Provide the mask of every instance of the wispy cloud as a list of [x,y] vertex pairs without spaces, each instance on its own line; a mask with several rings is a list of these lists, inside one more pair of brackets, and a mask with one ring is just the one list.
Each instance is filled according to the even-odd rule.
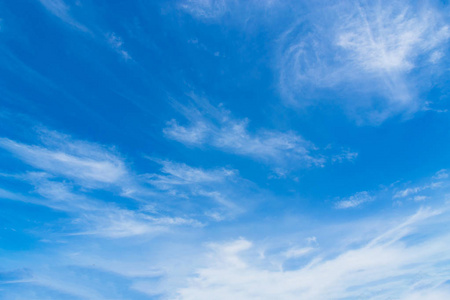
[[347,198],[342,199],[335,203],[335,208],[340,209],[344,209],[357,207],[363,204],[364,203],[369,202],[374,200],[374,197],[370,195],[367,191],[362,191],[364,192],[359,192]]
[[444,169],[437,172],[431,178],[427,178],[424,183],[420,184],[413,185],[409,184],[409,186],[403,189],[397,190],[394,194],[393,199],[400,199],[404,198],[413,197],[417,200],[424,200],[428,198],[423,195],[416,195],[422,193],[429,193],[435,190],[441,190],[449,186],[449,184],[447,171]]
[[414,206],[414,202],[426,201],[429,203],[433,203],[441,201],[443,196],[449,191],[450,183],[447,176],[447,170],[443,169],[431,176],[423,178],[417,183],[398,181],[388,186],[381,185],[379,189],[368,191],[362,191],[348,197],[337,197],[333,205],[335,209],[349,209],[358,207],[362,207],[369,202],[376,201],[380,204],[385,203],[394,204],[394,206],[400,206],[408,203],[410,205]]
[[22,175],[14,176],[18,179],[30,184],[35,188],[28,194],[24,195],[0,189],[0,197],[6,199],[25,202],[37,205],[42,205],[57,210],[67,212],[70,218],[67,221],[66,230],[58,233],[61,235],[92,235],[111,238],[120,238],[140,235],[159,234],[167,230],[173,226],[202,226],[202,223],[194,219],[188,219],[178,216],[170,216],[170,213],[163,214],[143,209],[132,210],[121,208],[116,203],[108,203],[108,199],[104,197],[100,198],[84,193],[71,184],[64,181],[59,181],[45,173],[30,172]]
[[173,186],[180,185],[188,185],[205,183],[216,182],[222,182],[228,178],[233,177],[237,174],[237,170],[226,169],[208,170],[204,170],[200,168],[195,168],[182,163],[177,163],[170,161],[158,161],[163,166],[161,170],[165,175],[157,174],[151,174],[147,175],[148,180],[151,184],[163,189]]
[[[221,107],[217,108],[205,101],[192,96],[198,104],[198,108],[181,106],[180,110],[188,121],[188,125],[180,125],[175,119],[171,120],[163,131],[167,137],[192,147],[211,146],[222,151],[252,158],[282,168],[295,168],[316,166],[320,167],[324,165],[327,158],[320,154],[317,147],[311,142],[306,140],[301,136],[292,131],[283,132],[264,129],[256,131],[249,130],[249,119],[235,119],[230,112]],[[356,154],[348,152],[345,156],[334,157],[336,161],[340,161],[354,158]]]
[[82,214],[82,218],[75,219],[75,225],[85,229],[74,233],[77,235],[94,235],[112,238],[119,238],[153,234],[154,235],[160,234],[168,231],[171,226],[192,226],[197,227],[202,226],[202,223],[194,219],[188,219],[180,217],[158,216],[149,215],[138,211],[115,208],[116,207],[107,207],[93,212],[86,212]]
[[111,49],[115,51],[121,57],[126,61],[132,61],[132,58],[128,51],[124,48],[123,43],[124,45],[123,38],[118,35],[117,33],[106,30],[105,31],[101,30],[99,24],[92,25],[88,26],[77,21],[71,14],[71,10],[81,7],[80,1],[76,1],[74,5],[70,6],[63,0],[39,0],[44,7],[51,13],[57,17],[62,21],[70,25],[74,28],[83,32],[89,33],[91,37],[97,38],[97,40],[106,45]]
[[359,121],[377,124],[394,115],[401,114],[408,115],[420,110],[426,103],[420,96],[421,89],[426,88],[435,67],[430,65],[429,61],[436,61],[440,59],[439,53],[446,48],[450,33],[445,16],[430,4],[415,5],[411,2],[387,1],[378,1],[364,4],[350,2],[331,5],[325,8],[321,6],[310,14],[311,20],[308,19],[285,32],[281,39],[283,45],[279,55],[280,83],[281,92],[293,104],[302,106],[313,105],[329,91],[335,96],[340,94],[339,102],[334,104],[343,106],[351,116]]
[[449,38],[450,34],[448,26],[439,19],[441,17],[438,12],[427,8],[416,10],[416,8],[400,5],[395,2],[388,7],[378,3],[373,6],[357,6],[357,10],[340,28],[337,37],[337,45],[348,51],[350,61],[354,62],[367,71],[375,73],[380,71],[388,73],[399,71],[408,71],[417,66],[417,57],[423,54],[427,54],[438,60],[433,50]]
[[347,161],[354,161],[358,157],[358,153],[347,149],[348,150],[343,150],[341,153],[335,154],[331,156],[331,161],[334,162],[339,162],[339,163]]
[[235,2],[234,0],[228,1],[230,0],[188,0],[186,1],[182,1],[179,3],[179,7],[197,18],[204,19],[214,19],[223,16],[227,11],[230,4],[229,2]]
[[34,167],[56,175],[60,175],[75,180],[80,183],[87,186],[94,187],[100,184],[119,184],[126,179],[128,172],[123,161],[113,149],[108,149],[96,144],[72,140],[69,136],[54,132],[43,130],[41,134],[42,145],[30,145],[21,143],[5,138],[0,138],[0,147],[9,151],[28,164]]
[[[0,138],[0,147],[10,152],[33,168],[32,170],[22,174],[1,174],[12,180],[17,180],[27,183],[34,187],[26,194],[0,189],[0,197],[7,199],[41,205],[57,210],[67,212],[70,216],[67,227],[68,231],[60,234],[93,235],[116,238],[147,234],[157,234],[173,226],[202,226],[202,223],[194,219],[166,210],[162,213],[155,209],[147,209],[148,205],[165,196],[149,186],[144,187],[144,182],[138,176],[131,173],[125,165],[125,161],[115,149],[101,145],[84,141],[76,140],[67,135],[52,131],[39,129],[40,145],[29,145],[4,138]],[[138,202],[136,208],[132,210],[121,207],[110,199],[118,196],[125,204],[137,195]],[[99,190],[103,191],[101,197],[94,193]],[[175,174],[174,167],[166,166]],[[177,174],[182,176],[180,169]]]
[[436,234],[429,234],[424,240],[405,242],[408,238],[420,231],[420,227],[440,219],[438,226],[445,226],[444,218],[439,219],[440,212],[423,208],[391,230],[373,237],[368,242],[356,247],[348,248],[331,258],[326,258],[319,254],[300,267],[289,271],[273,269],[270,256],[264,257],[257,255],[254,243],[244,239],[213,245],[210,257],[205,259],[205,266],[198,269],[195,276],[189,280],[184,288],[178,289],[176,299],[231,299],[299,299],[359,298],[370,299],[384,299],[388,298],[405,299],[412,299],[421,295],[441,295],[450,296],[450,291],[445,283],[447,278],[449,255],[446,246],[450,239],[446,232],[440,231]]
[[[208,170],[192,167],[185,164],[168,161],[155,160],[162,165],[161,174],[146,174],[144,177],[148,183],[170,196],[175,196],[181,199],[196,199],[197,205],[201,203],[208,208],[204,213],[208,217],[214,220],[219,221],[233,217],[244,212],[246,208],[231,200],[244,195],[248,198],[248,203],[252,202],[253,194],[250,190],[251,183],[239,177],[237,170],[225,169],[216,169]],[[203,203],[206,198],[211,203]],[[239,183],[240,188],[235,187]]]
[[41,3],[47,10],[66,23],[82,31],[88,32],[90,30],[89,29],[80,23],[75,20],[71,15],[70,12],[70,7],[62,0],[39,0]]
[[[7,199],[41,205],[57,210],[68,212],[72,220],[68,227],[73,234],[94,235],[117,238],[145,234],[156,234],[175,226],[204,226],[203,222],[220,221],[232,218],[245,212],[247,207],[256,201],[258,193],[252,183],[240,177],[236,170],[223,168],[207,169],[195,168],[182,163],[151,158],[150,159],[162,166],[159,173],[136,174],[131,171],[122,155],[115,148],[75,139],[67,135],[45,129],[38,129],[39,143],[33,145],[22,143],[5,138],[0,138],[0,147],[8,151],[31,167],[23,174],[1,174],[3,177],[27,183],[32,187],[28,194],[18,193],[0,188],[0,197]],[[137,201],[132,211],[117,204]],[[234,200],[245,196],[247,200],[245,204],[238,203]]]
[[437,180],[446,179],[449,177],[448,172],[446,169],[443,169],[437,172],[436,173],[433,177],[433,179]]
[[273,8],[278,1],[276,0],[260,0],[254,1],[254,0],[242,2],[243,1],[229,0],[182,0],[177,2],[178,8],[199,20],[206,22],[215,22],[223,20],[224,17],[239,19],[242,21],[246,19],[249,15],[264,9]]
[[120,55],[126,60],[128,60],[132,59],[128,52],[125,50],[124,49],[123,45],[123,41],[121,37],[120,37],[116,34],[112,32],[112,33],[107,34],[106,36],[108,44]]
[[315,248],[313,247],[294,247],[287,250],[283,253],[284,256],[289,259],[292,258],[298,258],[306,255],[309,254],[315,250]]

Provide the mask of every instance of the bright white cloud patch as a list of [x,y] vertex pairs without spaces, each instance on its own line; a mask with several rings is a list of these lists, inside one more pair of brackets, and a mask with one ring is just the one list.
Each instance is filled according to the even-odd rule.
[[450,269],[450,256],[445,246],[450,242],[450,237],[446,231],[440,231],[434,235],[429,236],[424,240],[414,243],[409,243],[408,238],[421,230],[419,226],[426,226],[427,222],[433,222],[437,219],[446,224],[445,218],[438,219],[441,212],[424,209],[419,211],[397,226],[356,247],[348,248],[333,257],[324,257],[319,255],[306,262],[299,268],[291,270],[278,270],[274,268],[270,257],[262,257],[256,254],[257,250],[248,240],[242,239],[229,243],[213,245],[211,256],[205,261],[205,266],[198,269],[195,276],[188,281],[185,287],[178,289],[176,299],[257,299],[339,299],[343,298],[370,299],[415,299],[421,295],[450,296],[449,288],[446,283]]
[[302,106],[315,104],[318,99],[326,97],[323,92],[327,91],[339,96],[338,105],[342,105],[353,118],[361,122],[379,123],[396,114],[411,114],[421,109],[426,104],[420,95],[422,87],[426,87],[434,70],[429,61],[438,61],[441,57],[442,49],[446,49],[450,35],[450,31],[446,17],[439,10],[425,4],[414,5],[413,3],[394,1],[379,1],[362,4],[356,3],[331,4],[327,7],[322,7],[312,14],[310,19],[293,27],[282,35],[283,45],[279,55],[280,83],[282,94],[293,104]]
[[436,57],[435,52],[430,52],[448,39],[450,34],[449,27],[441,22],[441,17],[437,11],[426,9],[416,12],[411,11],[411,7],[392,4],[388,6],[379,3],[371,7],[358,6],[355,14],[350,16],[340,27],[337,36],[337,45],[350,52],[349,59],[357,64],[368,72],[392,72],[409,71],[417,66],[417,57],[423,54]]

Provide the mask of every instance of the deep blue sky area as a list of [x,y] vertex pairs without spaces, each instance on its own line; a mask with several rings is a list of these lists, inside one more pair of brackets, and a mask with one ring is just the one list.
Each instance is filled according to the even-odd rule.
[[450,235],[443,229],[450,225],[450,184],[448,170],[450,166],[449,71],[450,11],[447,1],[289,1],[187,0],[165,1],[7,0],[0,3],[0,299],[450,299]]

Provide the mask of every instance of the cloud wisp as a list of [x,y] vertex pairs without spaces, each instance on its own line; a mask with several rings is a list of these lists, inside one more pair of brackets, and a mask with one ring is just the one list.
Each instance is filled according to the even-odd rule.
[[[160,174],[147,174],[143,176],[145,181],[169,197],[176,197],[184,201],[188,201],[188,199],[195,199],[196,205],[202,205],[208,208],[204,213],[207,218],[212,220],[219,221],[232,218],[245,212],[247,205],[252,205],[257,197],[252,183],[240,177],[236,170],[222,168],[207,170],[199,168],[195,168],[182,163],[177,163],[169,161],[154,160],[162,166]],[[242,203],[238,204],[233,200],[241,197],[245,197],[247,204]],[[199,207],[199,211],[204,210]]]
[[[310,167],[324,167],[327,159],[312,142],[308,141],[293,131],[282,132],[274,130],[262,129],[254,132],[249,129],[249,119],[235,119],[230,112],[221,107],[217,108],[193,95],[198,107],[187,107],[179,105],[183,115],[189,122],[185,125],[180,125],[177,120],[173,119],[167,123],[167,127],[163,131],[168,138],[182,143],[191,147],[200,147],[209,146],[225,152],[248,157],[268,164],[278,169],[290,169]],[[348,151],[343,155],[333,157],[332,161],[340,162],[354,159],[358,155]]]
[[129,53],[125,50],[123,46],[123,42],[122,38],[117,35],[117,34],[113,32],[106,35],[107,41],[111,48],[115,50],[118,54],[122,56],[125,61],[131,60],[132,58]]
[[45,131],[40,134],[43,146],[23,144],[6,138],[0,138],[0,147],[9,151],[28,164],[36,168],[56,175],[60,175],[74,180],[83,185],[92,187],[104,184],[121,184],[129,175],[124,162],[112,149],[107,149],[95,144],[72,140],[69,136],[55,132]]
[[[319,98],[336,101],[335,105],[343,106],[350,116],[360,122],[378,124],[395,115],[411,115],[424,107],[426,101],[421,98],[421,93],[428,88],[433,74],[440,72],[438,62],[447,46],[450,35],[450,30],[444,14],[430,4],[415,5],[409,2],[393,1],[377,1],[365,4],[355,3],[342,3],[318,8],[302,21],[284,33],[280,40],[282,45],[279,53],[278,66],[280,73],[280,89],[282,94],[292,104],[299,106],[315,105]],[[334,100],[328,97],[329,93],[333,94]]]
[[75,28],[84,32],[89,32],[89,29],[85,26],[77,21],[71,16],[70,11],[70,6],[69,6],[62,0],[39,0],[44,7],[51,13],[60,19],[64,22],[74,27]]
[[[114,148],[89,142],[76,140],[67,135],[44,129],[38,129],[39,143],[32,145],[5,138],[0,138],[0,147],[28,165],[26,172],[19,174],[1,174],[4,178],[28,184],[31,188],[28,194],[0,188],[0,196],[5,199],[45,206],[55,210],[69,213],[70,234],[85,235],[96,235],[105,237],[118,238],[146,234],[154,234],[162,232],[174,226],[203,226],[205,222],[216,222],[234,218],[246,211],[247,206],[254,205],[257,198],[258,190],[252,183],[240,177],[236,170],[223,168],[211,169],[194,168],[185,164],[166,160],[150,159],[162,166],[159,173],[151,173],[135,174],[127,165],[125,158]],[[244,194],[247,202],[238,204],[233,199],[241,199]],[[135,208],[129,210],[127,202]]]
[[403,185],[403,188],[398,187],[393,190],[393,194],[392,198],[398,206],[410,200],[416,201],[429,201],[444,191],[447,191],[449,186],[448,174],[446,169],[442,169],[434,174],[431,178],[424,179],[421,184],[411,184]]
[[199,20],[206,22],[217,22],[223,19],[224,17],[239,18],[245,15],[252,14],[261,10],[273,7],[275,0],[270,0],[248,1],[245,2],[233,0],[182,0],[177,2],[178,8]]
[[42,5],[52,14],[58,18],[63,22],[69,25],[73,28],[83,33],[88,33],[88,36],[95,39],[117,53],[124,61],[133,61],[133,59],[129,52],[125,48],[123,38],[116,33],[108,30],[102,30],[100,24],[91,24],[87,25],[81,23],[74,18],[70,10],[76,10],[82,8],[82,4],[77,0],[72,6],[63,0],[39,0]]
[[393,202],[386,202],[395,206],[410,205],[414,205],[414,202],[421,202],[425,201],[429,204],[437,201],[449,191],[450,182],[448,179],[448,174],[446,169],[442,169],[431,176],[422,179],[420,183],[414,183],[408,182],[402,183],[398,181],[388,186],[389,187],[383,186],[378,190],[366,191],[361,191],[347,197],[338,197],[334,203],[334,208],[340,210],[356,208],[361,208],[370,203],[371,202],[378,202],[378,200],[388,199]]
[[373,201],[374,197],[370,195],[369,194],[368,192],[364,191],[363,192],[359,192],[347,198],[342,199],[335,203],[335,208],[340,209],[345,209],[357,207],[367,202]]
[[223,16],[227,11],[230,4],[227,2],[233,2],[235,1],[219,0],[189,0],[185,1],[181,1],[178,6],[183,10],[187,12],[197,18],[209,20],[210,19],[215,19]]

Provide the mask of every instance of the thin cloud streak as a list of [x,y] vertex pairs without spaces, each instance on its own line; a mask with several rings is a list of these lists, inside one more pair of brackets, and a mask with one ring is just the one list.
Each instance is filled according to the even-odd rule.
[[359,206],[367,202],[372,202],[375,198],[365,191],[362,192],[359,192],[347,198],[341,200],[335,203],[335,208],[338,209],[343,209],[354,208]]
[[[188,125],[180,125],[177,120],[173,119],[167,123],[167,127],[163,131],[166,137],[184,144],[190,147],[196,147],[211,146],[222,151],[251,158],[268,164],[280,169],[290,169],[310,167],[323,167],[328,159],[321,154],[319,150],[312,142],[308,141],[293,131],[283,132],[272,130],[262,129],[253,133],[249,128],[249,119],[234,119],[230,112],[221,107],[217,108],[196,96],[192,96],[198,106],[189,108],[184,106],[178,105],[181,112],[188,121]],[[337,162],[356,159],[357,154],[347,151],[330,159]]]
[[68,136],[62,135],[55,132],[45,132],[41,135],[44,146],[30,145],[24,144],[5,138],[0,138],[0,147],[9,151],[27,163],[36,168],[58,175],[62,175],[75,180],[87,186],[94,186],[104,184],[118,184],[128,175],[123,161],[113,151],[106,149],[94,144],[90,144],[71,140]]
[[70,14],[70,7],[62,0],[39,0],[42,5],[50,12],[57,17],[66,23],[80,30],[85,32],[89,32],[89,29],[85,26],[76,21]]

